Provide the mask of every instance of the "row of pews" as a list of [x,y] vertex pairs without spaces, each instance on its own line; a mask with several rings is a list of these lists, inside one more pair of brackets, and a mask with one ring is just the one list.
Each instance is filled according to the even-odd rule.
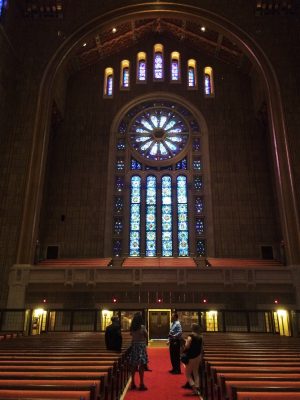
[[202,368],[202,378],[203,390],[205,398],[211,400],[295,400],[300,399],[300,338],[285,337],[265,334],[229,333],[219,333],[215,334],[204,334],[204,356]]
[[103,333],[77,333],[57,333],[38,336],[29,336],[17,337],[12,340],[3,340],[0,344],[0,399],[24,399],[28,400],[35,399],[40,399],[97,400],[119,400],[129,378],[128,357],[128,350],[131,340],[128,334],[123,335],[123,348],[121,352],[106,351]]

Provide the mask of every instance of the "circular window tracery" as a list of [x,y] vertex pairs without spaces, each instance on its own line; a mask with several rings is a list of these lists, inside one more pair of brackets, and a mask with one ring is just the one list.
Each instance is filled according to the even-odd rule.
[[[126,118],[121,122],[120,127],[123,133],[126,129],[128,141],[135,155],[144,161],[153,161],[162,164],[175,161],[186,153],[190,137],[189,111],[184,108],[173,103],[161,101],[157,102],[152,102],[142,103],[139,107],[135,107],[128,112]],[[129,123],[126,122],[130,119]]]

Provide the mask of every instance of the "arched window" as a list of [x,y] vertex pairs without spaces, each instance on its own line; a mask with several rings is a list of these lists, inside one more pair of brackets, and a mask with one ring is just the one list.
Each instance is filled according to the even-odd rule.
[[147,66],[146,61],[146,53],[144,52],[139,52],[137,55],[137,82],[146,82],[147,74],[147,69],[146,71]]
[[214,88],[213,75],[213,71],[211,67],[205,67],[204,72],[204,93],[206,97],[212,97],[214,94]]
[[130,240],[129,247],[129,252],[130,256],[140,256],[140,241],[141,219],[141,177],[135,175],[131,177],[130,198],[130,231],[129,236]]
[[179,52],[175,51],[171,53],[171,80],[172,82],[176,82],[180,81],[180,56]]
[[112,97],[113,95],[113,68],[109,67],[105,69],[104,76],[104,97]]
[[161,44],[155,44],[154,47],[154,53],[153,60],[154,64],[153,69],[153,76],[154,80],[163,80],[164,76],[164,69],[163,50],[163,45]]
[[151,175],[146,177],[146,256],[156,256],[156,231],[157,227],[156,220],[156,216],[157,212],[156,207],[156,195],[157,197],[156,188],[157,184],[156,183],[156,177]]
[[188,60],[188,87],[189,89],[193,89],[197,88],[197,80],[196,65],[196,61],[197,60],[192,59]]
[[115,138],[115,156],[114,161],[115,187],[113,193],[114,205],[112,211],[113,249],[115,257],[120,255],[155,257],[159,256],[166,257],[185,257],[205,252],[205,234],[204,185],[201,154],[202,144],[199,125],[192,112],[185,106],[174,101],[155,98],[151,100],[146,100],[128,109],[118,124],[117,134]]
[[130,63],[128,60],[124,60],[121,62],[121,66],[120,73],[121,73],[120,80],[120,85],[121,89],[129,89],[130,81],[130,71],[129,66],[130,68]]

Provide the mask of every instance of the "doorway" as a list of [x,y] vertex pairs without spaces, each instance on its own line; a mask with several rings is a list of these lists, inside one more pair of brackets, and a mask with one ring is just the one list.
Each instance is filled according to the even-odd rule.
[[171,310],[169,309],[149,309],[148,312],[148,325],[149,339],[167,339],[169,334],[171,318]]

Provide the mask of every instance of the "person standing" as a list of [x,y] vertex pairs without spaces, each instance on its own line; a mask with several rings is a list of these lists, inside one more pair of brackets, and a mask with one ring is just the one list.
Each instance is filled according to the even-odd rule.
[[168,337],[169,337],[169,347],[170,357],[172,368],[169,372],[173,374],[181,374],[180,361],[180,354],[182,335],[182,328],[180,323],[179,320],[178,314],[176,312],[172,314],[172,322]]
[[107,350],[117,351],[121,351],[122,345],[122,339],[121,328],[118,317],[114,316],[111,319],[111,325],[106,326],[105,335],[105,342]]
[[187,356],[189,360],[186,366],[186,370],[185,370],[187,381],[192,389],[194,395],[200,396],[200,382],[199,369],[202,357],[203,349],[203,343],[201,333],[201,329],[200,325],[193,323],[191,327],[191,334],[188,335],[186,339],[185,344],[183,351]]
[[148,333],[143,323],[142,315],[139,313],[135,313],[131,323],[130,329],[130,333],[132,337],[131,351],[130,354],[129,361],[131,368],[131,378],[132,376],[131,385],[131,390],[137,389],[135,381],[135,375],[138,370],[140,381],[139,390],[143,391],[148,389],[147,388],[144,383],[144,372],[148,363],[147,345],[148,337]]

